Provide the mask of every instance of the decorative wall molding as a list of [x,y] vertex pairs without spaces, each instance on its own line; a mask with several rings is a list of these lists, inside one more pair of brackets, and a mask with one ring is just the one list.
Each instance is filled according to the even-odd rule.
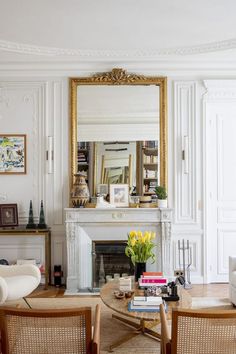
[[[4,99],[2,104],[8,103],[5,107],[0,105],[0,114],[4,123],[5,115],[8,120],[2,128],[6,131],[6,126],[9,125],[8,131],[27,133],[27,140],[28,160],[32,155],[31,162],[27,164],[27,173],[25,177],[26,179],[31,173],[32,177],[31,183],[33,187],[33,191],[30,197],[33,201],[35,219],[37,220],[39,216],[40,198],[45,200],[44,187],[44,165],[42,161],[44,153],[44,126],[46,118],[46,111],[47,83],[43,81],[26,80],[24,77],[24,80],[18,81],[19,80],[5,79],[0,81],[0,93]],[[23,224],[27,223],[29,200],[22,200],[19,210],[19,223]],[[12,121],[12,117],[17,117],[18,122],[17,123],[21,121],[21,123],[15,126]],[[29,133],[28,126],[32,126],[32,129]],[[16,185],[17,189],[17,177],[14,177]],[[12,198],[9,191],[7,198]]]
[[219,52],[231,49],[236,49],[236,37],[231,39],[192,46],[187,46],[172,48],[165,48],[153,50],[85,50],[75,49],[59,48],[42,46],[32,45],[15,42],[4,40],[0,40],[0,50],[17,53],[24,54],[47,56],[77,56],[83,58],[101,57],[105,58],[118,58],[122,57],[125,58],[134,57],[139,58],[165,56],[178,56],[193,55],[205,53]]
[[205,86],[206,90],[206,92],[204,96],[204,100],[210,101],[210,100],[214,101],[214,100],[218,101],[219,100],[232,100],[230,99],[236,100],[236,80],[204,80],[203,82]]
[[63,225],[64,222],[63,217],[63,208],[62,210],[63,202],[63,161],[65,154],[65,147],[64,143],[65,139],[63,125],[63,103],[64,105],[63,96],[63,92],[62,81],[54,81],[52,84],[52,96],[53,104],[52,108],[53,122],[53,168],[54,172],[53,177],[53,225]]
[[[196,148],[196,82],[192,81],[176,81],[174,84],[174,110],[175,152],[175,200],[175,223],[185,223],[197,224],[197,188],[196,175],[197,171]],[[185,173],[182,157],[184,146],[184,137],[187,136],[189,143],[188,153],[189,163],[188,161],[189,169],[188,173]]]

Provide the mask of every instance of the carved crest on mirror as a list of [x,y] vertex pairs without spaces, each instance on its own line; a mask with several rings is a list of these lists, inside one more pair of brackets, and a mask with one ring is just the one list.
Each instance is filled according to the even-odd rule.
[[[128,143],[129,132],[123,137],[117,136],[117,130],[124,132],[128,128],[134,131],[141,131],[143,130],[152,131],[152,128],[147,129],[148,123],[151,128],[156,120],[157,138],[149,138],[148,134],[145,136],[130,137],[130,141],[136,141],[137,153],[132,157],[128,151],[129,163],[123,164],[130,166],[132,161],[132,174],[130,167],[119,169],[124,174],[130,173],[136,181],[137,191],[142,194],[142,185],[141,181],[143,172],[142,158],[138,151],[140,147],[142,152],[142,144],[143,140],[158,140],[158,184],[167,187],[167,81],[166,77],[151,77],[133,73],[128,73],[124,70],[120,68],[114,68],[110,72],[98,73],[89,77],[79,77],[70,79],[71,124],[70,135],[70,193],[72,189],[74,176],[78,171],[78,162],[80,158],[78,150],[78,144],[85,141],[90,150],[90,165],[92,165],[93,187],[90,186],[90,192],[93,196],[96,190],[96,184],[104,184],[104,178],[99,179],[98,174],[102,175],[109,172],[113,179],[112,169],[119,167],[110,167],[106,169],[104,163],[106,157],[101,154],[100,161],[96,154],[101,145],[108,145],[109,141],[112,145],[119,144],[118,148],[114,149],[114,146],[107,146],[106,151],[114,151],[119,151],[119,159],[122,154],[121,150],[125,150],[126,146],[121,143]],[[111,111],[111,107],[105,108],[103,114],[96,109],[96,91],[100,95],[99,88],[102,87],[106,90],[104,97],[107,97],[107,104],[116,103],[117,99],[113,97],[113,92],[118,91],[111,87],[116,86],[122,93],[124,97],[133,96],[134,88],[138,91],[136,102],[132,103],[136,110],[131,109],[130,115],[124,119],[118,110],[123,107],[123,104],[118,105],[113,116],[109,117]],[[142,108],[140,105],[140,99],[143,91],[143,101],[146,102],[149,94],[153,95],[152,102],[157,103],[158,108],[155,114],[152,111],[151,124],[145,115],[141,115]],[[84,139],[83,131],[87,132],[90,130],[95,132],[96,137]],[[99,161],[103,167],[103,174],[98,168],[99,174],[97,171]],[[149,156],[146,164],[152,165],[151,157]],[[109,167],[112,159],[110,155],[107,159]],[[134,114],[136,117],[137,122],[131,121]],[[104,130],[103,126],[107,128],[107,135],[104,135]],[[111,131],[111,123],[115,125]],[[88,107],[90,111],[88,115],[87,111]],[[130,174],[127,178],[131,180]],[[83,117],[83,115],[86,108],[86,113]],[[122,123],[124,128],[121,131]]]
[[124,70],[120,68],[114,68],[111,72],[107,72],[99,74],[94,74],[96,75],[92,76],[91,81],[94,82],[99,83],[97,82],[109,83],[115,85],[133,84],[138,81],[139,83],[140,81],[141,80],[146,81],[147,79],[148,78],[142,75],[133,74],[129,74]]

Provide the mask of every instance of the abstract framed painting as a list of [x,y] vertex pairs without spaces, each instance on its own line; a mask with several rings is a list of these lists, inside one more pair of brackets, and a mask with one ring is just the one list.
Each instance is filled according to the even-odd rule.
[[26,134],[0,134],[0,174],[26,174]]

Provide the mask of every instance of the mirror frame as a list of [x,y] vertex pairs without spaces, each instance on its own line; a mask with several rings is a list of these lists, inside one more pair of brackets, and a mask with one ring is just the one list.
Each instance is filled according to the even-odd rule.
[[[167,121],[167,77],[152,77],[136,74],[130,74],[120,68],[114,68],[111,72],[98,73],[90,77],[82,77],[70,78],[70,105],[71,103],[70,112],[71,112],[70,119],[70,193],[72,189],[74,175],[77,171],[76,161],[77,153],[77,123],[78,119],[77,114],[77,90],[78,86],[85,85],[144,85],[142,86],[154,85],[159,86],[160,98],[159,96],[160,118],[160,141],[159,145],[160,153],[160,185],[167,188]],[[71,196],[70,198],[70,206],[71,204]]]

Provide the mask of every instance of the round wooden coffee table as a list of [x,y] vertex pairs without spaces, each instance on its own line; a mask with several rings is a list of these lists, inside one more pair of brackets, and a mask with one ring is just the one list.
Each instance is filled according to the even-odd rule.
[[[114,291],[119,290],[119,282],[114,280],[109,282],[102,287],[100,291],[100,296],[105,305],[125,317],[123,317],[113,314],[112,317],[126,324],[135,328],[135,331],[130,332],[124,337],[114,343],[110,347],[110,352],[116,347],[120,345],[130,339],[140,334],[149,335],[158,340],[162,339],[161,338],[161,334],[151,329],[153,327],[160,323],[160,317],[159,312],[133,312],[128,311],[128,302],[131,301],[131,298],[116,299],[114,295]],[[171,319],[172,308],[191,308],[192,302],[191,296],[189,294],[185,289],[180,288],[179,294],[180,300],[176,302],[168,302],[167,318]],[[143,291],[136,288],[133,296],[136,295],[143,295]],[[127,318],[127,317],[139,320],[139,323],[133,321]]]

